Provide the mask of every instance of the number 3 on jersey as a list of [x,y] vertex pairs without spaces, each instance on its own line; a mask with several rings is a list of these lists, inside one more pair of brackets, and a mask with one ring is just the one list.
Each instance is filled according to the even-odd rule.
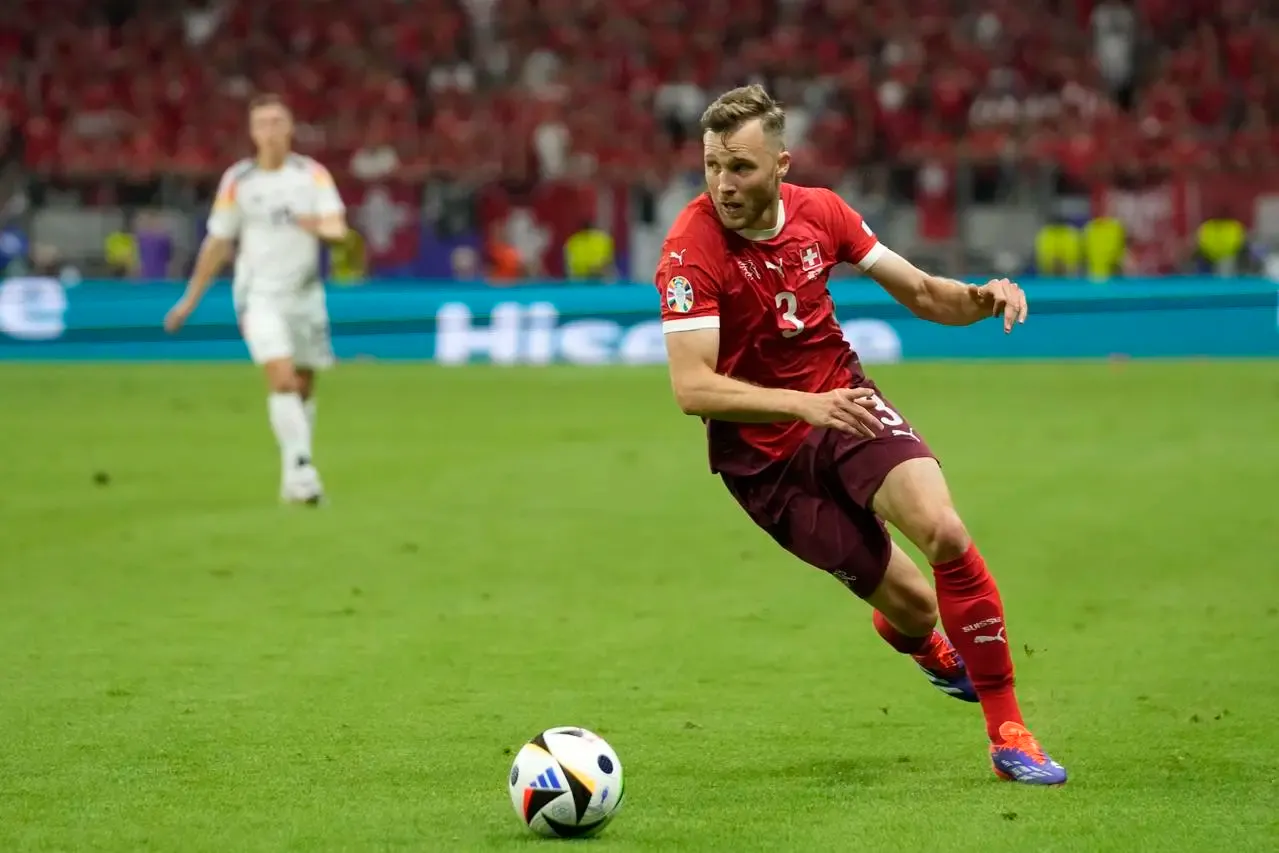
[[775,297],[775,306],[782,311],[782,320],[789,324],[789,328],[782,328],[782,335],[787,338],[792,338],[800,334],[805,328],[805,324],[795,313],[798,307],[798,301],[795,293],[788,291],[781,291]]
[[879,413],[877,416],[884,425],[890,427],[895,427],[904,424],[904,420],[897,412],[887,405],[885,401],[877,393],[870,398],[874,405],[874,410]]

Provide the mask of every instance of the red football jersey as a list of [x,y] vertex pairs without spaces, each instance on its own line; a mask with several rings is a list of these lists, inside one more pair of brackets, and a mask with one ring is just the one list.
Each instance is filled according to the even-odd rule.
[[[668,232],[654,282],[662,296],[663,332],[669,334],[702,329],[720,329],[717,372],[759,386],[818,393],[850,386],[864,378],[856,355],[846,340],[836,318],[827,283],[832,266],[845,261],[866,271],[887,251],[859,215],[831,190],[783,184],[777,226],[767,232],[731,232],[720,224],[710,198],[705,193],[685,207]],[[708,435],[711,469],[730,474],[750,474],[794,452],[812,427],[803,422],[748,424],[709,420]]]

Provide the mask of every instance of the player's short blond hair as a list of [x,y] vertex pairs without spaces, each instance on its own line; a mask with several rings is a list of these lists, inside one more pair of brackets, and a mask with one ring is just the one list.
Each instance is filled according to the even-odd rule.
[[758,83],[729,90],[721,95],[707,107],[702,116],[700,125],[703,132],[709,132],[719,136],[731,135],[749,121],[759,119],[764,132],[781,144],[784,138],[785,126],[785,113],[781,105]]
[[291,115],[291,111],[282,97],[277,94],[276,93],[260,93],[253,96],[248,103],[248,112],[251,113],[259,109],[267,107],[279,107],[287,114]]

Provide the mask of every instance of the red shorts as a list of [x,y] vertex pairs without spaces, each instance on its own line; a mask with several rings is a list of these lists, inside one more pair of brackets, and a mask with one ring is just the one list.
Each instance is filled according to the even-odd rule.
[[721,475],[730,492],[756,524],[795,556],[835,577],[862,599],[873,593],[884,576],[891,552],[891,541],[884,522],[871,510],[873,497],[890,471],[901,463],[914,458],[936,458],[906,419],[881,397],[877,413],[885,426],[881,434],[872,439],[827,429],[813,429],[795,453],[750,476]]

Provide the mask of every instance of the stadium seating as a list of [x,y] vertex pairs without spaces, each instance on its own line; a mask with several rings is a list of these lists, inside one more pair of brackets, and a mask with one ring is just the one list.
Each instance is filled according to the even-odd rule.
[[1105,94],[1093,47],[1093,0],[972,0],[703,0],[413,0],[227,0],[205,3],[17,0],[19,12],[0,24],[0,113],[17,129],[26,168],[48,176],[211,174],[245,151],[243,103],[251,89],[277,90],[293,104],[300,122],[300,146],[341,167],[367,142],[394,146],[402,177],[415,181],[436,172],[526,175],[546,168],[584,168],[620,178],[661,176],[696,163],[695,137],[688,126],[708,94],[757,74],[794,107],[801,144],[817,177],[869,163],[962,155],[979,161],[1018,154],[1030,162],[1050,161],[1081,177],[1138,159],[1177,170],[1252,169],[1276,165],[1276,139],[1268,118],[1279,104],[1279,30],[1248,0],[1136,0],[1140,62],[1135,86],[1119,95],[1127,110]]

